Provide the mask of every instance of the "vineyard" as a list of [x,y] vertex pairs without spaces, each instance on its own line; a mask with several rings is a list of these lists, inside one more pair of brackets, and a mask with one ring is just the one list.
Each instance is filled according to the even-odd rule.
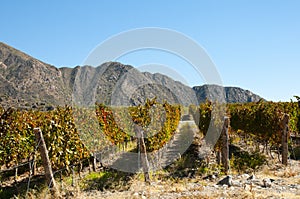
[[[6,171],[15,170],[15,180],[17,179],[19,167],[25,164],[30,165],[27,168],[33,167],[33,174],[36,174],[35,169],[42,166],[41,157],[36,149],[38,140],[36,140],[34,133],[34,128],[38,127],[41,129],[46,144],[51,165],[54,171],[64,170],[67,174],[71,172],[70,166],[77,165],[90,160],[92,154],[97,153],[110,145],[119,146],[127,146],[128,143],[134,143],[137,138],[134,132],[135,126],[140,126],[145,129],[145,143],[147,151],[152,151],[159,148],[165,144],[174,134],[180,118],[180,107],[170,105],[167,103],[161,104],[148,100],[144,106],[125,108],[116,108],[119,110],[114,110],[101,104],[97,104],[94,110],[94,114],[97,118],[97,124],[94,123],[91,115],[93,114],[90,109],[73,109],[70,107],[59,107],[51,112],[31,111],[25,111],[13,109],[5,110],[1,109],[1,134],[0,155],[1,173],[5,173]],[[129,121],[117,121],[121,119],[126,119]],[[152,121],[151,118],[157,118]]]
[[[102,104],[96,104],[93,109],[73,108],[68,106],[58,107],[54,110],[46,112],[35,110],[27,111],[10,108],[6,110],[0,108],[0,156],[1,174],[16,169],[15,175],[17,176],[17,168],[21,165],[34,162],[34,169],[41,166],[41,159],[37,147],[39,140],[35,139],[34,128],[40,128],[43,134],[47,148],[49,157],[53,170],[65,169],[67,175],[71,173],[70,167],[90,160],[93,155],[111,145],[126,148],[136,142],[138,138],[137,131],[142,130],[146,151],[151,152],[159,150],[173,138],[180,120],[182,107],[166,103],[159,103],[155,99],[149,100],[143,105],[132,107],[108,107]],[[226,116],[230,118],[229,138],[231,143],[237,143],[242,141],[257,148],[254,155],[276,148],[279,155],[282,142],[282,134],[285,128],[284,124],[285,116],[288,115],[288,134],[298,135],[300,128],[300,110],[297,103],[291,102],[281,102],[277,103],[261,101],[256,103],[236,104],[227,104],[225,114],[216,119],[211,113],[221,105],[206,101],[198,106],[190,106],[189,111],[198,127],[201,135],[205,136],[210,126],[214,125],[221,128],[223,124],[223,118]],[[221,149],[220,139],[215,146],[216,151]],[[236,165],[240,165],[239,169],[246,167],[239,162],[236,156]],[[251,156],[247,157],[258,159],[262,156]],[[250,161],[246,166],[252,168]],[[263,146],[262,151],[259,146]],[[257,164],[252,167],[257,168]]]
[[[274,159],[273,152],[277,153],[279,162],[283,161],[278,156],[282,155],[283,135],[287,123],[287,139],[290,157],[297,159],[299,158],[298,151],[296,155],[294,148],[297,147],[292,139],[289,139],[292,135],[296,137],[299,135],[300,125],[300,108],[298,103],[292,102],[270,102],[261,101],[254,103],[243,103],[227,104],[226,114],[230,119],[230,126],[229,135],[230,143],[234,148],[236,145],[243,146],[244,151],[236,153],[236,157],[231,159],[234,167],[239,170],[256,169],[266,163],[267,158],[265,154]],[[220,126],[219,122],[213,122],[217,119],[212,119],[212,112],[214,109],[218,109],[219,104],[215,104],[208,101],[198,107],[190,106],[189,110],[197,123],[200,130],[205,136],[210,126],[210,120],[216,126]],[[214,146],[214,150],[217,152],[217,156],[221,151],[221,140],[219,139]]]
[[[289,115],[289,132],[294,134],[298,134],[300,127],[300,113],[298,103],[294,102],[269,102],[259,101],[261,102],[241,104],[237,103],[233,104],[228,104],[226,114],[230,118],[231,134],[246,135],[258,141],[266,144],[277,145],[281,145],[281,134],[283,130],[283,123],[284,115],[287,114]],[[211,115],[213,109],[218,109],[218,104],[214,104],[208,101],[202,104],[198,107],[190,106],[189,111],[193,115],[195,120],[198,125],[201,132],[205,135],[208,130],[210,123],[212,119]]]

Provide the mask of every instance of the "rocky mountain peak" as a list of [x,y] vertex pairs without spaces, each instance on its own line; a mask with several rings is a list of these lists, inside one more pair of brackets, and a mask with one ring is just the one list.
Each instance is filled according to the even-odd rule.
[[129,65],[125,65],[118,62],[107,62],[97,67],[87,66],[77,66],[73,68],[64,67],[60,68],[47,64],[5,44],[0,42],[0,105],[7,107],[11,106],[19,108],[37,108],[48,109],[54,106],[67,104],[71,103],[75,96],[76,100],[83,104],[92,104],[96,101],[108,104],[116,103],[119,104],[135,105],[143,103],[146,98],[151,98],[156,97],[160,101],[168,100],[171,103],[178,103],[186,105],[199,103],[209,99],[213,99],[217,96],[224,96],[227,102],[242,102],[259,101],[260,97],[247,90],[235,87],[222,87],[214,85],[208,85],[198,86],[191,88],[164,75],[158,73],[152,74],[148,72],[141,72]]

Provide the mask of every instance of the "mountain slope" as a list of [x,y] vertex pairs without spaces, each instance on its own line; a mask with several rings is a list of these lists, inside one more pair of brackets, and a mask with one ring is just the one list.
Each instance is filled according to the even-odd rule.
[[66,93],[64,93],[64,85],[62,80],[61,71],[55,67],[44,63],[36,59],[3,43],[0,43],[0,79],[2,88],[0,92],[1,104],[7,106],[12,105],[20,107],[27,106],[37,107],[40,103],[45,105],[48,104],[60,104],[64,103]]
[[79,105],[93,105],[95,101],[113,105],[135,105],[144,103],[145,99],[156,97],[158,101],[162,101],[166,100],[172,103],[178,103],[187,105],[205,101],[207,99],[214,99],[218,96],[224,96],[227,102],[240,102],[259,101],[260,97],[250,92],[240,88],[228,87],[223,87],[212,85],[199,86],[191,88],[162,74],[157,73],[153,74],[146,72],[140,72],[132,66],[123,64],[116,62],[107,62],[98,67],[84,66],[78,66],[74,68],[60,68],[47,64],[32,57],[3,43],[0,42],[0,105],[7,107],[11,106],[21,108],[41,108],[45,110],[52,109],[54,106],[68,104],[75,102]]
[[195,92],[197,96],[197,98],[199,102],[203,102],[207,99],[210,100],[214,100],[219,99],[221,95],[222,96],[224,97],[226,102],[229,103],[234,103],[238,102],[242,103],[251,102],[256,102],[263,98],[255,94],[248,90],[246,90],[236,87],[223,87],[216,85],[204,85],[202,86],[196,86],[192,88]]

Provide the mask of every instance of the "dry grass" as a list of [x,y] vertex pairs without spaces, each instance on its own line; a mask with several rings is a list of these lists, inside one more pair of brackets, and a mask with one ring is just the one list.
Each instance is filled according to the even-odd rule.
[[[86,186],[91,184],[84,184],[86,179],[91,181],[94,179],[96,180],[104,174],[98,173],[85,174],[84,179],[80,180],[78,179],[74,187],[71,185],[70,177],[66,177],[63,181],[57,183],[60,188],[61,194],[63,198],[86,199],[100,198],[117,199],[121,199],[126,198],[130,199],[134,198],[138,199],[143,198],[159,198],[162,196],[169,198],[179,198],[183,199],[192,198],[203,198],[207,199],[218,198],[232,198],[237,199],[244,198],[248,199],[259,198],[300,198],[300,190],[293,191],[289,189],[279,191],[273,188],[268,189],[257,186],[251,190],[249,184],[244,190],[244,187],[214,187],[216,182],[202,180],[200,176],[192,179],[188,178],[175,178],[177,179],[162,177],[164,176],[168,176],[168,173],[161,171],[152,177],[152,184],[149,185],[144,182],[142,174],[137,174],[131,177],[130,185],[128,185],[129,189],[118,189],[118,187],[103,191],[100,191],[94,188],[86,190]],[[256,177],[260,179],[267,178],[272,178],[276,180],[282,180],[283,185],[296,184],[300,184],[300,166],[298,161],[291,161],[290,165],[286,167],[279,164],[270,166],[265,166],[259,171],[255,173]],[[51,197],[50,193],[47,188],[37,190],[31,189],[27,198],[32,199],[43,198],[50,199]],[[231,173],[233,176],[235,173]]]
[[[199,179],[188,180],[186,179],[178,181],[172,180],[161,181],[159,180],[153,181],[151,185],[146,184],[142,180],[137,177],[132,183],[130,189],[126,191],[106,191],[102,192],[97,190],[87,192],[82,190],[78,185],[74,187],[69,185],[65,185],[64,189],[62,190],[63,198],[86,199],[100,198],[115,199],[121,199],[126,198],[130,199],[151,198],[160,198],[161,196],[165,196],[183,199],[194,198],[202,198],[206,199],[221,198],[229,198],[238,199],[243,198],[247,199],[274,198],[300,198],[300,192],[299,194],[289,191],[285,191],[281,193],[267,189],[255,189],[251,191],[249,187],[245,189],[242,187],[223,187],[214,189],[214,187],[206,188],[215,183],[211,182],[205,182]],[[49,193],[46,189],[38,195],[32,194],[30,199],[41,198],[51,198]],[[268,176],[262,172],[256,175],[263,176]],[[298,181],[292,183],[300,183],[300,178]]]

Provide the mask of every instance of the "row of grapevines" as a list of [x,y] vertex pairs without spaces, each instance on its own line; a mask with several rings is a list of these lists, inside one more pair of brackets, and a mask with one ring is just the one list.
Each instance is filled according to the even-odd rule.
[[150,152],[158,150],[164,146],[172,137],[176,131],[177,127],[178,127],[181,115],[181,110],[180,106],[176,105],[171,105],[166,102],[162,104],[157,103],[154,98],[154,100],[147,100],[144,106],[133,107],[131,111],[132,118],[135,123],[143,127],[145,135],[145,140],[146,150]]
[[[123,112],[121,108],[114,112],[111,108],[108,107],[103,104],[97,104],[96,109],[96,113],[102,131],[107,138],[113,145],[117,145],[126,142],[130,140],[130,133],[127,133],[122,129],[117,120],[120,116],[120,112],[121,114]],[[131,130],[132,129],[130,123],[125,124],[126,127]]]
[[68,168],[69,165],[77,163],[82,159],[89,157],[89,153],[79,138],[78,132],[75,127],[72,115],[72,109],[69,107],[59,107],[51,112],[31,111],[26,111],[11,109],[11,108],[1,114],[0,120],[0,165],[6,165],[7,168],[18,165],[21,162],[31,159],[34,152],[35,144],[36,140],[34,134],[33,129],[37,127],[41,128],[48,150],[50,160],[54,169],[64,168]]
[[[36,142],[33,129],[37,127],[41,128],[48,150],[50,160],[54,169],[65,168],[72,164],[76,164],[81,160],[90,156],[90,152],[80,139],[84,139],[85,143],[96,142],[93,144],[103,146],[103,142],[97,142],[96,136],[100,130],[106,136],[104,140],[108,140],[113,144],[119,144],[128,141],[135,136],[135,130],[134,126],[138,125],[143,127],[145,135],[145,142],[148,151],[156,150],[163,146],[173,135],[178,125],[180,118],[180,107],[171,105],[167,103],[160,104],[153,100],[148,100],[144,106],[140,106],[128,108],[120,107],[109,108],[100,104],[96,104],[96,115],[97,124],[91,120],[91,112],[84,112],[84,109],[76,109],[76,111],[70,107],[57,107],[55,110],[47,112],[35,111],[28,111],[12,109],[5,110],[1,108],[0,129],[0,165],[6,165],[7,168],[17,165],[32,158]],[[95,134],[87,136],[86,129]],[[100,123],[101,129],[97,128]]]
[[75,126],[71,107],[66,106],[65,108],[57,107],[54,111],[45,113],[43,115],[44,117],[39,125],[43,133],[44,137],[48,150],[49,157],[54,169],[63,168],[68,168],[69,165],[76,164],[81,160],[86,158],[90,155],[87,149],[84,145],[80,139],[76,126]]
[[95,107],[73,107],[73,109],[72,109],[74,121],[76,125],[75,127],[78,133],[80,138],[84,143],[88,150],[92,153],[96,153],[102,150],[109,144],[109,140],[107,140],[105,135],[102,131],[99,125],[99,122],[97,114]]
[[[289,114],[290,118],[289,125],[290,132],[299,132],[300,126],[300,113],[299,108],[297,103],[289,102],[269,102],[262,101],[255,103],[243,103],[227,104],[227,114],[230,118],[230,123],[232,132],[243,132],[249,134],[253,136],[258,140],[265,142],[270,142],[279,145],[281,142],[281,138],[283,126],[282,120],[285,113]],[[199,107],[194,106],[190,106],[189,111],[193,115],[195,120],[198,125],[201,132],[205,135],[210,127],[212,118],[212,111],[218,109],[216,104],[207,101],[207,102],[200,104]]]
[[102,104],[98,104],[96,110],[100,125],[102,128],[103,132],[113,144],[120,144],[124,142],[128,141],[136,137],[137,127],[140,127],[144,133],[146,149],[150,152],[161,148],[174,134],[179,123],[180,117],[180,106],[172,105],[165,102],[164,104],[157,103],[155,99],[151,100],[146,100],[145,105],[141,105],[133,107],[108,107]]
[[284,126],[282,121],[285,114],[289,114],[290,118],[289,125],[290,132],[298,132],[299,130],[297,126],[298,121],[299,113],[298,107],[296,103],[285,103],[265,102],[261,101],[257,103],[237,104],[233,104],[229,105],[229,111],[231,119],[231,126],[232,130],[236,131],[241,130],[246,133],[250,134],[256,137],[256,139],[261,141],[265,143],[269,143],[277,145],[281,145],[281,138]]
[[[207,102],[202,103],[197,107],[193,105],[189,107],[189,113],[192,114],[196,124],[198,125],[200,132],[202,132],[205,137],[207,144],[214,144],[216,150],[217,149],[221,146],[221,141],[220,143],[219,138],[222,128],[223,128],[224,118],[226,116],[226,107],[224,104],[214,103],[209,101],[205,101]],[[207,135],[208,132],[210,136],[205,136]]]
[[34,149],[34,145],[35,141],[33,131],[34,125],[32,119],[31,112],[18,111],[11,108],[7,109],[9,110],[3,112],[1,116],[0,127],[0,165],[5,165],[8,167],[16,165],[20,162],[25,159],[27,160],[30,157],[31,153]]

